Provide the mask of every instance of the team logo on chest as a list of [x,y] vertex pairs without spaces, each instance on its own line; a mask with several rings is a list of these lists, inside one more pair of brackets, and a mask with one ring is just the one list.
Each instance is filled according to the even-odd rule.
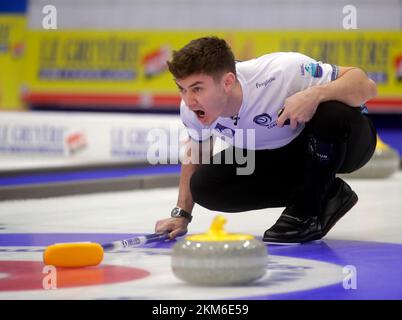
[[257,124],[258,125],[266,127],[269,129],[271,129],[277,126],[277,122],[272,120],[272,118],[269,114],[265,113],[263,113],[254,117],[253,122]]
[[215,129],[224,135],[230,137],[234,137],[235,133],[235,130],[228,127],[226,127],[218,123],[217,123],[215,127]]

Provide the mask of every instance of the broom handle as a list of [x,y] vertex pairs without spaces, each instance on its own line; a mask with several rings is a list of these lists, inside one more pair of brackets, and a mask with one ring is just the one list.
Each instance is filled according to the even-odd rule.
[[159,233],[155,233],[151,234],[142,236],[138,236],[126,239],[103,244],[101,245],[105,251],[106,250],[122,249],[130,247],[137,247],[146,244],[154,242],[158,242],[163,241],[169,238],[168,233],[158,234]]

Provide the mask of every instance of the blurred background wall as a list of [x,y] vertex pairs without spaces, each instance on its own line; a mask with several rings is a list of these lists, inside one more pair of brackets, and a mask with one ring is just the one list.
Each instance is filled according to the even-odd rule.
[[[0,5],[0,109],[68,108],[73,107],[93,110],[114,107],[114,111],[142,109],[171,111],[177,110],[178,96],[164,65],[173,49],[178,49],[194,37],[215,34],[225,37],[230,43],[238,59],[247,59],[273,51],[300,51],[316,59],[335,64],[360,66],[379,84],[379,97],[370,103],[373,112],[400,112],[402,105],[402,30],[402,1],[392,0],[379,1],[373,0],[340,1],[318,0],[291,1],[263,0],[225,0],[217,1],[169,0],[1,0]],[[56,29],[45,29],[43,21],[49,21],[47,8],[50,4],[57,10],[52,21]],[[355,9],[355,24],[353,29],[345,29],[345,20],[350,12],[350,5]]]
[[200,1],[192,0],[31,0],[28,14],[29,28],[35,29],[42,28],[42,10],[45,5],[54,4],[59,10],[59,28],[123,29],[173,29],[177,30],[202,29],[268,29],[272,30],[297,29],[329,29],[342,30],[343,8],[348,5],[354,5],[357,9],[359,29],[400,29],[402,25],[402,2],[398,0],[342,0],[338,1],[324,0],[230,0],[204,0]]

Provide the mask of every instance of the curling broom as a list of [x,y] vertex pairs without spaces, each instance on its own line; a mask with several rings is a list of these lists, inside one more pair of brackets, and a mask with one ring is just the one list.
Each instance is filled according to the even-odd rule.
[[99,265],[103,259],[104,251],[108,251],[118,249],[122,249],[130,247],[136,247],[153,242],[163,241],[169,238],[168,233],[161,234],[155,233],[153,234],[145,235],[103,244],[87,242],[76,243],[59,243],[48,246],[44,252],[43,257],[44,263],[47,265],[52,265],[56,267],[82,267]]

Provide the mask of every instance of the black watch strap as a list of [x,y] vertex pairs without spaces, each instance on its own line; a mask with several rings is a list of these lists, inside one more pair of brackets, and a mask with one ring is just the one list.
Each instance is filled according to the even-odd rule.
[[192,219],[192,214],[184,210],[179,207],[175,207],[171,212],[171,217],[182,217],[186,218],[190,223]]

